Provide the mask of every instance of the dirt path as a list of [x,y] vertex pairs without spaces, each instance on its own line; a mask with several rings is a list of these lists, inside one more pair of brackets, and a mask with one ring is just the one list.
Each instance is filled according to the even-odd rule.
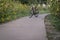
[[26,17],[19,19],[16,20],[5,24],[0,25],[0,40],[47,40],[46,36],[46,32],[44,22],[44,17],[48,14],[41,14],[41,16],[40,14],[38,18],[32,17],[33,18]]

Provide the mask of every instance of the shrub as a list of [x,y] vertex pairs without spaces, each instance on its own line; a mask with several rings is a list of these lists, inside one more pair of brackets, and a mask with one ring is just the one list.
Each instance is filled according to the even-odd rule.
[[14,2],[10,0],[0,0],[0,23],[3,23],[11,20],[25,16],[27,16],[29,13],[29,6],[25,4],[22,4],[18,2]]
[[60,4],[59,0],[51,0],[50,3],[50,10],[52,14],[59,17],[60,15]]
[[50,0],[50,10],[52,15],[51,16],[52,18],[51,20],[53,27],[54,25],[57,30],[60,30],[60,0]]

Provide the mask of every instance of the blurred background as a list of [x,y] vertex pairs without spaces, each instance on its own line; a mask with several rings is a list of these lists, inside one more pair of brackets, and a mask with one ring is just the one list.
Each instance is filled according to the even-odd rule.
[[30,12],[31,4],[38,5],[40,14],[47,13],[49,12],[48,7],[47,0],[0,0],[0,23],[1,23],[7,22],[21,17],[28,16],[29,16]]

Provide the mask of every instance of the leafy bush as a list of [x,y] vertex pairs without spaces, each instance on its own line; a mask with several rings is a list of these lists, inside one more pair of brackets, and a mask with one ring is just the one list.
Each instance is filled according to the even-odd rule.
[[[8,21],[16,19],[21,17],[28,16],[30,12],[29,13],[30,9],[30,6],[25,4],[22,4],[18,1],[16,1],[12,0],[14,1],[10,0],[0,0],[0,23],[8,22]],[[39,10],[42,14],[43,10],[45,12],[46,9],[41,6],[40,6]],[[31,1],[32,1],[33,0],[31,0]],[[42,10],[42,11],[41,12],[41,10]]]
[[52,25],[55,26],[56,29],[59,30],[60,30],[60,0],[50,0],[50,10],[52,15],[50,16],[51,18]]
[[0,23],[3,23],[11,20],[25,16],[27,16],[29,12],[29,6],[28,6],[24,4],[19,3],[7,0],[0,0]]
[[53,28],[54,26],[56,30],[60,31],[60,19],[53,15],[51,15],[48,17],[50,21],[53,26]]
[[59,0],[51,0],[50,3],[50,10],[52,14],[59,17],[60,15],[60,4]]

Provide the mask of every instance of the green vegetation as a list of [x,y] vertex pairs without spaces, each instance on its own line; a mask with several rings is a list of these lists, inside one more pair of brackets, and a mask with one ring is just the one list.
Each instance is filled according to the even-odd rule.
[[[29,12],[29,6],[25,5],[26,4],[22,4],[15,2],[11,1],[1,0],[0,3],[0,23],[6,22],[20,17],[27,16]],[[28,8],[28,9],[27,10],[27,8]]]
[[45,3],[46,5],[47,1],[48,0],[16,0],[14,1],[18,1],[22,3],[23,4],[36,4],[40,3],[41,4]]
[[[33,2],[33,4],[37,4],[40,3],[39,0],[37,0],[39,1],[35,0],[35,2],[31,0],[26,1],[28,0],[0,0],[0,23],[4,23],[10,21],[21,17],[28,16],[30,13],[30,6]],[[42,7],[42,5],[40,5],[39,9],[40,13],[43,13],[48,12],[48,9]],[[44,1],[41,2],[44,3]],[[42,0],[40,0],[40,1],[41,1]]]
[[58,30],[60,30],[60,0],[50,0],[49,3],[50,1],[50,6],[51,16],[48,18],[50,19],[53,26]]

